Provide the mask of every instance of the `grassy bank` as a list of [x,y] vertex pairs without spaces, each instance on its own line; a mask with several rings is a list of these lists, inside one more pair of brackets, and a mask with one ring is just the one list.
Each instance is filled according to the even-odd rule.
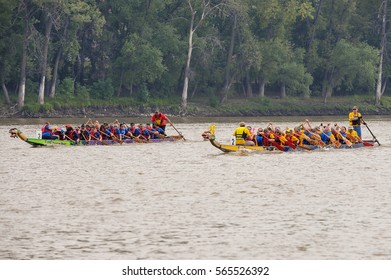
[[[323,99],[319,97],[314,97],[306,99],[289,97],[284,99],[264,97],[263,99],[258,97],[249,99],[231,99],[227,102],[221,105],[217,100],[211,99],[198,99],[189,101],[188,106],[188,116],[269,116],[292,115],[338,115],[345,114],[350,111],[353,105],[359,106],[361,112],[368,115],[387,115],[391,114],[391,97],[384,96],[382,99],[382,105],[378,107],[374,105],[374,98],[366,96],[352,96],[350,97],[334,97],[330,98],[327,104],[323,104]],[[94,100],[79,98],[66,98],[48,99],[44,105],[39,105],[31,101],[27,101],[23,110],[19,111],[15,105],[11,106],[1,105],[0,117],[23,117],[27,118],[42,117],[82,117],[87,116],[91,117],[110,116],[140,116],[147,115],[156,110],[160,110],[170,115],[179,115],[179,109],[180,99],[157,99],[145,101],[137,100],[130,98],[118,98],[114,100]]]

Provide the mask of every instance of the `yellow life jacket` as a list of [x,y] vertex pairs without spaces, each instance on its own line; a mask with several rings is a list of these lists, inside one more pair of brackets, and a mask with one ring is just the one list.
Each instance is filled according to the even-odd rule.
[[251,135],[250,131],[245,127],[239,127],[235,129],[233,136],[235,136],[236,140],[236,144],[239,145],[243,145],[245,142],[246,137],[249,135]]

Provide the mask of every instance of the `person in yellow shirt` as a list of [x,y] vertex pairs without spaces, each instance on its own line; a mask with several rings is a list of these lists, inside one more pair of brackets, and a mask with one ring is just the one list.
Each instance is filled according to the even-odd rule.
[[249,130],[246,126],[244,122],[240,122],[239,127],[236,128],[233,134],[233,137],[234,135],[236,141],[236,145],[254,146],[256,144],[252,141],[246,139],[249,139],[246,137],[251,136],[251,132]]
[[299,139],[294,133],[294,131],[292,129],[288,128],[287,130],[286,128],[285,134],[285,138],[290,141],[296,145],[298,145],[300,140]]
[[346,132],[346,138],[348,139],[353,143],[358,143],[362,142],[362,141],[355,130],[354,130],[352,126],[350,126]]
[[348,117],[349,119],[350,126],[354,127],[353,128],[357,133],[360,139],[361,139],[361,124],[365,124],[365,123],[362,118],[362,114],[358,111],[358,107],[356,106],[355,105],[352,109],[352,112],[350,112]]

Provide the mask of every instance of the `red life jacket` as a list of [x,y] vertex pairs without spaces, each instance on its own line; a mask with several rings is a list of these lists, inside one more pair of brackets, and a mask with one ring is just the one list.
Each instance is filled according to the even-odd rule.
[[44,124],[41,129],[41,130],[44,134],[44,132],[50,132],[48,133],[52,134],[52,131],[46,127],[49,125]]

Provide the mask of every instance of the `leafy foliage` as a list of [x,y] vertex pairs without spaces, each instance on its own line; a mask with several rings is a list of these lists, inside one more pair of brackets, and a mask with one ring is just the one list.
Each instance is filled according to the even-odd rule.
[[[187,1],[169,0],[153,1],[131,0],[70,0],[64,1],[42,0],[0,0],[0,81],[8,90],[12,100],[17,100],[20,86],[26,80],[25,98],[28,111],[51,110],[35,106],[40,82],[40,59],[42,42],[45,37],[45,23],[51,20],[53,29],[49,37],[49,49],[47,71],[47,95],[51,84],[57,85],[56,94],[45,102],[56,109],[62,106],[100,104],[119,104],[124,97],[136,104],[152,104],[179,103],[185,77],[189,77],[189,100],[202,98],[215,109],[220,106],[219,95],[225,87],[228,98],[239,99],[251,98],[251,90],[256,91],[265,84],[265,96],[272,96],[280,85],[285,85],[287,97],[294,96],[316,98],[323,94],[329,98],[333,96],[373,95],[378,70],[380,38],[379,29],[382,0],[342,0],[338,1],[312,0],[223,0],[210,1],[196,0]],[[192,13],[189,3],[193,9],[200,11],[208,3],[207,15],[194,12],[195,22],[203,21],[194,31],[190,69],[185,73],[191,17]],[[383,69],[383,77],[386,81],[391,76],[390,60],[387,56]],[[26,74],[22,72],[22,59],[26,61]],[[26,48],[25,57],[23,49],[24,44]],[[263,98],[261,102],[270,102]]]

